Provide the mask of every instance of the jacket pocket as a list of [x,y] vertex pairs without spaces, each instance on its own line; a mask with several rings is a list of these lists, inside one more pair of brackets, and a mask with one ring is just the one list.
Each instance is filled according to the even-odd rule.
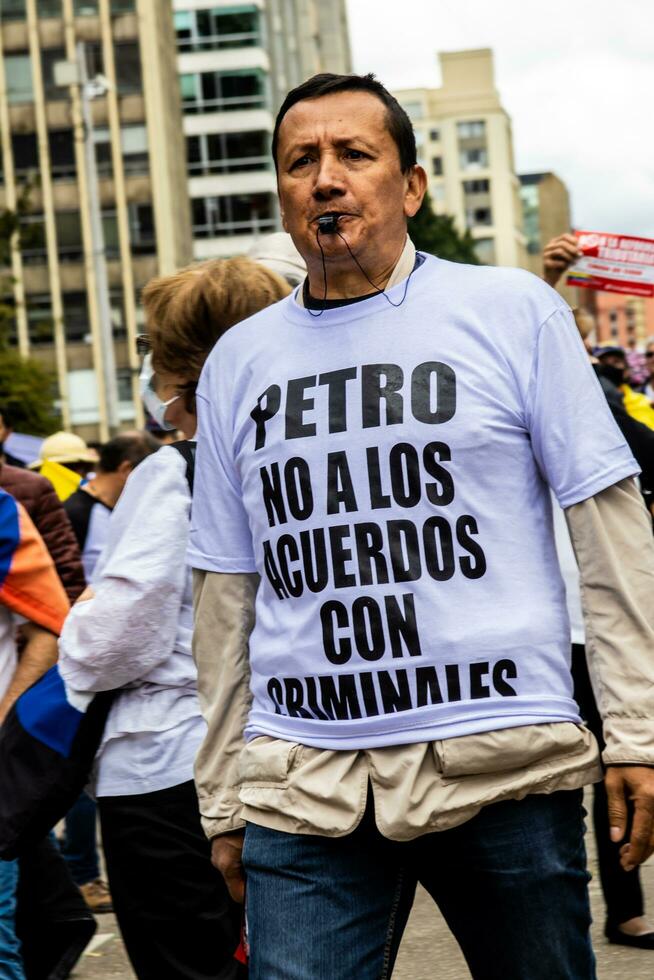
[[437,765],[444,779],[505,772],[520,769],[525,769],[550,759],[582,752],[587,748],[587,737],[583,728],[573,723],[564,723],[524,726],[436,741],[432,743]]
[[267,736],[260,736],[249,741],[242,749],[239,762],[240,783],[242,787],[283,788],[288,784],[289,775],[296,766],[300,764],[303,746],[299,744],[271,738]]

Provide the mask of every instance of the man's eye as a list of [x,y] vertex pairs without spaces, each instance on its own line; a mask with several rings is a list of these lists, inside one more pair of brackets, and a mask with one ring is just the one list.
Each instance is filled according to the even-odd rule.
[[346,152],[346,156],[350,159],[362,159],[366,156],[364,153],[358,150],[354,149],[348,149]]
[[310,162],[311,158],[307,155],[299,158],[293,162],[291,166],[291,170],[292,170],[305,165]]

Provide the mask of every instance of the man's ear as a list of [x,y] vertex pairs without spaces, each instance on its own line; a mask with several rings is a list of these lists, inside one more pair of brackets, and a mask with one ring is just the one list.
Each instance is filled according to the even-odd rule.
[[117,470],[123,477],[127,478],[133,469],[133,464],[128,460],[123,460],[119,465]]
[[407,217],[413,217],[417,213],[421,206],[427,189],[428,181],[427,175],[423,167],[419,165],[415,165],[407,176],[407,183],[404,202],[404,212]]

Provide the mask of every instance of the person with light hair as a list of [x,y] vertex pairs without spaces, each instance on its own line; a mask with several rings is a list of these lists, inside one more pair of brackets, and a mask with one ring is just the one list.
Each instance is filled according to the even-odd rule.
[[233,980],[241,968],[233,957],[238,941],[240,916],[218,872],[211,866],[209,845],[202,831],[193,774],[193,762],[207,727],[201,716],[191,645],[193,626],[191,576],[185,560],[191,507],[192,443],[196,428],[196,387],[202,367],[218,338],[239,321],[286,296],[290,289],[281,277],[244,257],[204,262],[149,282],[142,294],[148,333],[138,339],[141,352],[147,351],[141,382],[144,403],[161,428],[182,431],[188,442],[159,449],[131,474],[110,521],[107,547],[97,567],[91,599],[75,606],[66,623],[60,645],[60,672],[71,689],[88,692],[118,689],[95,764],[95,782],[109,882],[119,925],[134,971],[141,980]]

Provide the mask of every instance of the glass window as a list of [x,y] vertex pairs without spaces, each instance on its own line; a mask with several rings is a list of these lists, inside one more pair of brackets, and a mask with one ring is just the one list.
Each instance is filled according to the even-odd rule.
[[139,93],[142,88],[141,65],[138,41],[115,44],[115,57],[117,86],[119,94]]
[[495,242],[493,238],[481,238],[475,240],[474,247],[477,257],[481,263],[491,265],[495,263]]
[[51,301],[48,293],[44,295],[31,295],[26,298],[26,309],[30,344],[37,346],[51,345],[54,341],[54,325],[52,317]]
[[69,342],[81,343],[90,333],[89,318],[86,292],[64,292],[62,296],[63,306],[65,338]]
[[74,0],[74,12],[76,16],[96,16],[98,12],[98,0]]
[[110,130],[106,127],[95,127],[93,131],[93,139],[95,147],[96,165],[99,176],[111,176],[113,172],[110,136]]
[[48,132],[52,175],[54,179],[74,178],[76,174],[76,168],[73,131],[69,129],[64,130],[52,130]]
[[22,20],[26,19],[26,11],[25,0],[2,0],[0,7],[0,22],[15,20]]
[[487,150],[483,148],[478,148],[474,149],[469,149],[461,151],[460,156],[460,165],[462,170],[469,170],[480,169],[488,166],[488,157]]
[[422,102],[415,101],[417,102],[409,102],[403,104],[403,108],[411,120],[418,120],[423,118],[424,114],[424,110]]
[[99,422],[99,408],[97,378],[94,368],[67,371],[70,418],[73,425],[91,424]]
[[25,264],[42,263],[46,258],[46,243],[44,219],[43,214],[29,214],[20,218],[21,255]]
[[15,170],[17,175],[23,175],[39,169],[38,145],[37,138],[35,133],[18,133],[14,132],[11,137],[12,149]]
[[54,74],[54,66],[57,62],[67,60],[66,53],[64,48],[50,48],[42,50],[41,57],[42,64],[43,82],[46,99],[66,99],[68,94],[66,89],[58,86],[55,81]]
[[149,204],[138,204],[131,202],[128,207],[130,230],[130,236],[132,251],[137,254],[149,254],[156,251],[156,241],[153,209]]
[[11,104],[25,103],[33,101],[33,92],[30,55],[26,54],[10,55],[5,56],[5,72],[7,83],[7,101]]
[[463,181],[464,194],[473,194],[488,193],[490,190],[490,181],[487,179],[476,179],[470,180]]
[[220,197],[198,198],[192,200],[192,212],[193,232],[195,237],[214,237],[219,235],[257,234],[265,230],[273,230],[276,226],[276,214],[273,195],[264,193],[258,194],[234,195]]
[[270,135],[263,130],[241,133],[221,133],[187,137],[187,150],[188,172],[194,175],[202,174],[233,173],[251,170],[267,169],[271,167],[268,144]]
[[118,396],[119,402],[127,403],[131,406],[133,403],[132,380],[132,373],[130,367],[118,368],[116,373]]
[[484,120],[478,120],[472,121],[459,122],[457,125],[458,134],[460,139],[482,138],[485,137],[486,127]]
[[254,108],[261,108],[265,106],[265,84],[263,72],[248,69],[224,72],[209,72],[196,75],[181,75],[181,89],[184,112],[203,112],[209,110],[227,111]]
[[149,164],[147,130],[144,125],[126,125],[121,128],[121,142],[125,172],[130,174],[147,173]]
[[117,217],[115,212],[102,212],[102,224],[105,250],[105,254],[108,259],[113,259],[118,257],[120,253]]
[[61,0],[36,0],[37,11],[40,18],[56,18],[60,17],[62,13]]
[[467,227],[472,227],[482,225],[492,225],[492,213],[490,207],[482,207],[480,208],[470,208],[466,209],[466,223]]
[[433,157],[432,160],[432,172],[433,176],[443,176],[443,163],[441,157]]
[[261,44],[260,11],[254,5],[246,5],[242,7],[220,8],[212,8],[195,11],[180,11],[175,14],[175,25],[178,49],[182,51],[192,51],[246,47]]
[[80,215],[79,211],[56,212],[55,220],[60,261],[80,261],[83,255],[82,233]]

